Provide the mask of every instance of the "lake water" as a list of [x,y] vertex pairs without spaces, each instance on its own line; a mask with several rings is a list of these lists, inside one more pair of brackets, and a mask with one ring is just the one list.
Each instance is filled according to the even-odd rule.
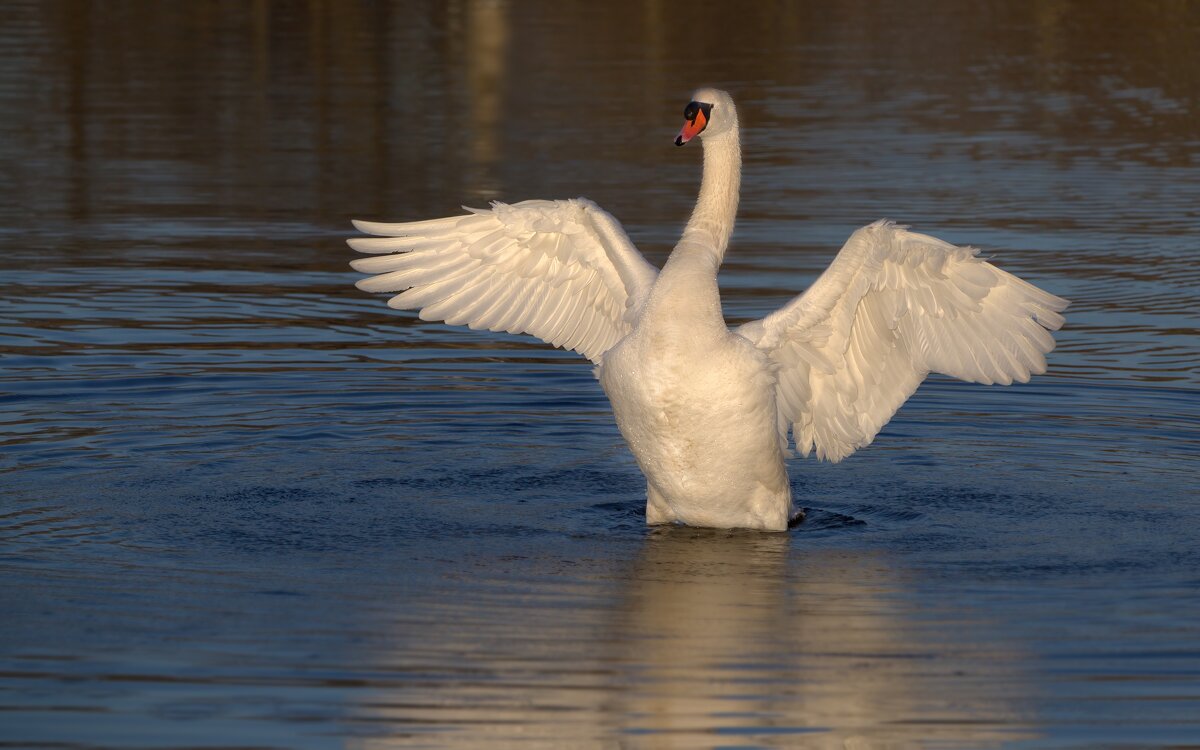
[[[714,3],[518,3],[461,1],[398,4],[6,2],[0,18],[0,748],[366,748],[421,747],[1174,748],[1200,746],[1200,9],[1196,3],[860,2],[729,7]],[[793,490],[809,517],[795,532],[774,535],[644,527],[644,484],[586,362],[528,339],[425,324],[352,287],[349,219],[410,220],[452,214],[464,203],[587,195],[615,214],[654,263],[664,260],[695,199],[701,154],[671,145],[690,91],[704,82],[728,88],[740,102],[746,150],[741,217],[721,280],[731,323],[763,315],[809,285],[853,230],[882,216],[984,251],[1003,267],[1073,301],[1047,375],[1008,389],[930,379],[866,450],[837,465],[792,461]]]

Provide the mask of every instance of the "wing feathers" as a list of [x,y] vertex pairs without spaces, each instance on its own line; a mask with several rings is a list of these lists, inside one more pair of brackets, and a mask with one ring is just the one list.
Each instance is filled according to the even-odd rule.
[[437,233],[451,230],[470,217],[456,216],[412,222],[400,223],[386,223],[352,220],[353,226],[362,233],[379,236],[396,236],[415,235],[430,232]]
[[346,241],[350,246],[358,252],[375,254],[389,253],[402,250],[410,251],[439,246],[445,241],[440,238],[431,238],[419,236],[404,236],[406,237],[368,238],[352,238]]
[[378,256],[352,261],[353,269],[375,275],[358,281],[358,288],[371,292],[400,292],[387,302],[392,308],[420,310],[420,318],[514,333],[530,333],[557,346],[576,350],[597,363],[604,352],[632,329],[625,313],[641,304],[657,274],[634,247],[614,218],[585,198],[565,201],[527,201],[511,205],[496,203],[489,209],[468,209],[466,215],[406,223],[353,222],[356,229],[377,236],[348,239],[353,250]]
[[768,317],[742,326],[737,330],[766,352],[778,366],[777,402],[781,412],[781,431],[790,424],[797,449],[806,455],[814,448],[819,458],[837,461],[869,443],[931,370],[973,382],[1009,384],[1045,371],[1045,356],[1055,345],[1049,332],[1061,327],[1067,302],[981,260],[976,249],[959,247],[888,222],[877,222],[854,233],[828,269],[806,292]]

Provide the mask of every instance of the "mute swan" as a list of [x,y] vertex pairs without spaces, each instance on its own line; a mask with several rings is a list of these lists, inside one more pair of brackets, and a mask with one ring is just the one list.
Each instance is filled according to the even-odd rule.
[[978,250],[958,247],[884,220],[855,231],[826,271],[807,290],[774,313],[730,331],[723,317],[716,277],[733,228],[739,196],[741,162],[738,119],[732,98],[724,91],[703,87],[692,96],[676,146],[700,137],[703,147],[703,175],[697,203],[679,241],[660,272],[642,257],[615,218],[587,199],[500,203],[459,216],[399,224],[354,221],[357,230],[377,237],[348,239],[353,250],[376,255],[352,262],[355,270],[373,275],[356,283],[364,292],[403,292],[389,299],[389,307],[419,310],[419,318],[496,331],[523,332],[588,357],[612,406],[617,424],[648,481],[646,515],[648,524],[679,523],[707,527],[785,530],[796,517],[785,466],[789,426],[798,450],[836,463],[867,444],[931,371],[985,384],[1023,382],[1043,371],[1067,302],[977,258]]

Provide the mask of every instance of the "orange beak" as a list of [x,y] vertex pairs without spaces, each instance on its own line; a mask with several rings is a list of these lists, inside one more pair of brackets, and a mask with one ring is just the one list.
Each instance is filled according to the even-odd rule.
[[703,110],[698,109],[694,118],[686,120],[675,141],[676,146],[682,146],[703,131],[707,124],[707,119]]

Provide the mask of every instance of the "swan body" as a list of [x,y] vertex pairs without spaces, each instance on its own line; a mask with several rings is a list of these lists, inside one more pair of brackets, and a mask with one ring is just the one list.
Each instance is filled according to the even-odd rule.
[[352,262],[354,269],[373,274],[356,285],[369,292],[401,292],[388,302],[393,308],[418,309],[421,318],[495,331],[526,332],[591,359],[621,432],[647,479],[646,522],[780,531],[797,518],[786,471],[789,432],[802,454],[837,462],[869,443],[930,371],[974,382],[1010,384],[1044,371],[1067,302],[981,260],[974,249],[957,247],[883,220],[855,231],[824,274],[806,291],[769,316],[729,330],[722,312],[716,276],[733,229],[740,188],[741,155],[737,112],[727,92],[705,88],[692,95],[676,145],[700,137],[704,146],[704,170],[698,202],[681,238],[660,272],[644,260],[615,219],[587,199],[496,204],[461,216],[400,224],[354,222],[359,230],[375,236],[349,239],[352,248],[373,256]]

